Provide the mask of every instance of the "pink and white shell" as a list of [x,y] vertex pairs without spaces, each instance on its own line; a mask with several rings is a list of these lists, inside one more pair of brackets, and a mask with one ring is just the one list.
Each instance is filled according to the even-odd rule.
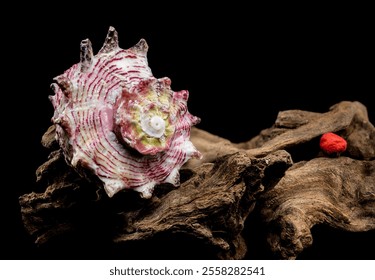
[[179,170],[184,163],[191,158],[201,158],[201,155],[189,140],[191,127],[199,122],[199,118],[190,114],[187,109],[188,91],[184,90],[175,92],[170,89],[171,82],[169,78],[155,79],[148,65],[147,56],[148,45],[143,38],[136,45],[128,49],[121,49],[118,44],[117,30],[110,27],[103,46],[94,57],[90,40],[86,39],[81,42],[80,62],[76,64],[54,79],[55,83],[51,85],[55,95],[49,97],[55,110],[52,120],[56,127],[56,137],[68,163],[78,170],[85,170],[99,178],[109,198],[123,189],[130,189],[140,192],[143,197],[148,198],[152,196],[155,185],[166,182],[179,185]]

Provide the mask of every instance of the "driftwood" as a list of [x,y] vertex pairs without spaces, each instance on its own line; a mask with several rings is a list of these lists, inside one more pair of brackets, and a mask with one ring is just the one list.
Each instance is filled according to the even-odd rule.
[[[48,248],[57,256],[64,251],[68,258],[114,258],[113,251],[121,258],[195,258],[242,259],[246,257],[249,231],[256,231],[258,228],[246,228],[246,221],[257,206],[259,217],[268,230],[267,242],[275,257],[281,259],[294,259],[313,242],[311,230],[314,225],[323,224],[345,231],[361,232],[375,229],[375,128],[368,120],[366,108],[361,103],[344,101],[333,106],[325,113],[319,113],[294,110],[280,112],[274,125],[247,142],[235,143],[197,128],[192,129],[191,140],[203,155],[203,160],[189,160],[180,171],[181,185],[177,188],[168,184],[158,185],[151,199],[145,200],[132,191],[123,191],[111,198],[106,196],[99,183],[81,177],[67,165],[54,140],[54,127],[50,128],[43,137],[42,144],[52,151],[48,159],[37,171],[37,190],[19,198],[24,226],[40,248]],[[319,146],[320,136],[326,132],[336,132],[348,141],[348,149],[339,157],[328,157],[321,153]],[[83,254],[80,250],[92,249]]]

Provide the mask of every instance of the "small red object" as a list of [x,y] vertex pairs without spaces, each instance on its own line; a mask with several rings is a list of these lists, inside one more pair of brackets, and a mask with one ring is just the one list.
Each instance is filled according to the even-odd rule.
[[327,133],[323,134],[320,140],[320,147],[322,151],[328,155],[334,155],[338,156],[347,149],[347,144],[346,140],[338,135],[331,132]]

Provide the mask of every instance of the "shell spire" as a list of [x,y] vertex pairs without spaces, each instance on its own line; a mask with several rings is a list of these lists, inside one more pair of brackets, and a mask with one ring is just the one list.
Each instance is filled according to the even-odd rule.
[[143,38],[130,49],[121,49],[118,44],[118,34],[111,26],[101,49],[94,57],[90,40],[86,39],[81,42],[81,50],[80,61],[55,78],[52,87],[55,95],[49,97],[55,110],[52,119],[56,129],[56,137],[67,162],[82,175],[96,176],[102,183],[103,188],[110,197],[123,190],[133,190],[139,192],[144,199],[151,197],[155,186],[162,183],[168,183],[179,186],[179,169],[191,158],[201,158],[201,154],[189,140],[191,127],[199,122],[199,118],[188,113],[187,100],[189,95],[188,90],[172,91],[170,78],[155,78],[148,65],[147,56],[148,45]]

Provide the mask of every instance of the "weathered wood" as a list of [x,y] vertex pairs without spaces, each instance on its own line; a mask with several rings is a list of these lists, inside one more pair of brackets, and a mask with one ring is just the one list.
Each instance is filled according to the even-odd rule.
[[[258,193],[262,192],[264,188],[261,183],[270,169],[278,169],[278,175],[273,180],[279,179],[287,168],[292,164],[289,154],[284,151],[279,151],[260,159],[252,159],[244,152],[239,152],[219,158],[212,163],[206,163],[190,171],[189,178],[178,188],[169,188],[167,194],[155,195],[151,200],[144,200],[136,206],[120,196],[115,204],[123,204],[121,208],[108,210],[106,220],[116,220],[116,231],[111,233],[114,242],[119,243],[130,241],[149,239],[161,233],[183,233],[210,244],[217,253],[217,258],[242,258],[246,252],[246,246],[236,246],[244,243],[241,234],[246,218],[254,206]],[[86,219],[85,214],[95,212],[112,202],[103,195],[95,201],[95,191],[101,191],[94,185],[90,185],[77,175],[65,165],[61,152],[55,152],[49,161],[38,169],[38,177],[40,181],[44,180],[48,187],[44,193],[33,193],[24,195],[20,199],[24,223],[27,229],[35,238],[37,244],[44,244],[59,235],[74,232],[81,219]],[[100,219],[95,227],[101,227]],[[130,196],[135,200],[140,199],[134,195]],[[52,184],[47,180],[54,178]]]
[[[228,259],[244,259],[247,249],[248,237],[242,233],[258,229],[243,229],[256,204],[261,219],[267,227],[269,247],[280,259],[294,259],[314,241],[310,230],[314,225],[323,224],[345,231],[367,231],[375,228],[375,128],[368,120],[366,108],[361,103],[344,101],[333,106],[325,113],[321,113],[293,110],[280,112],[273,126],[260,132],[258,136],[243,143],[235,143],[197,128],[192,129],[191,140],[203,155],[203,160],[189,160],[180,171],[181,185],[177,188],[167,184],[158,185],[152,198],[147,200],[141,198],[134,191],[124,191],[109,199],[103,191],[100,183],[93,178],[81,176],[68,166],[59,150],[52,151],[49,158],[37,171],[38,186],[35,192],[23,195],[19,198],[24,225],[39,247],[68,237],[91,235],[97,242],[104,238],[113,247],[123,247],[133,243],[159,242],[158,236],[183,236],[185,240],[197,240],[213,258]],[[331,158],[325,157],[319,150],[319,137],[326,132],[336,132],[348,141],[348,149],[341,157]],[[43,137],[42,142],[45,147],[52,150],[57,147],[52,126]],[[201,259],[202,253],[197,252],[194,258]],[[70,248],[72,255],[74,259],[74,248]],[[142,257],[151,256],[146,253]]]
[[332,158],[319,157],[306,162],[301,162],[290,168],[274,188],[263,195],[259,199],[262,217],[265,223],[269,224],[269,232],[268,241],[272,249],[281,259],[295,259],[304,249],[312,244],[313,240],[311,229],[314,225],[323,224],[346,231],[360,232],[375,229],[375,161],[357,160],[346,157]]

